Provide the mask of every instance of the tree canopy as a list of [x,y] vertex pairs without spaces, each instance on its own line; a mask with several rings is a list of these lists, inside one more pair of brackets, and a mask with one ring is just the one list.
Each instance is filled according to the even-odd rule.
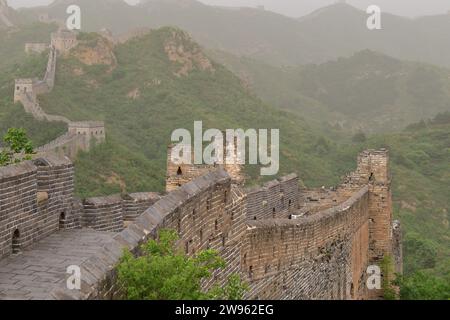
[[238,275],[232,275],[225,286],[221,287],[217,285],[208,290],[202,290],[202,283],[211,277],[214,271],[225,268],[226,264],[217,251],[209,249],[201,251],[192,256],[188,256],[176,248],[178,237],[176,232],[171,230],[160,230],[159,240],[151,240],[141,247],[142,255],[135,257],[131,252],[126,251],[118,267],[118,273],[119,283],[123,286],[126,299],[133,300],[210,300],[215,299],[238,300],[243,298],[246,288]]

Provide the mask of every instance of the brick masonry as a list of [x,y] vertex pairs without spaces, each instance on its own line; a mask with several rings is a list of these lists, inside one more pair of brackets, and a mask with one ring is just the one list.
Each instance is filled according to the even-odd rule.
[[[82,271],[82,288],[78,291],[67,291],[64,281],[58,282],[47,295],[52,299],[114,299],[122,296],[115,280],[115,268],[125,247],[138,255],[139,245],[156,236],[161,228],[175,229],[181,237],[177,245],[189,255],[208,248],[216,249],[228,263],[226,269],[217,272],[211,280],[203,284],[205,289],[216,283],[223,284],[231,274],[238,273],[249,285],[248,299],[362,299],[379,298],[382,292],[368,292],[365,285],[367,265],[379,263],[385,255],[394,255],[397,271],[401,271],[401,231],[399,222],[393,223],[390,192],[390,177],[388,169],[389,153],[385,150],[364,152],[358,157],[358,169],[347,176],[341,185],[332,190],[308,190],[300,187],[297,175],[292,175],[270,182],[259,188],[247,190],[233,180],[223,168],[211,168],[208,172],[185,183],[163,197],[152,194],[137,194],[88,199],[83,201],[73,200],[71,204],[61,206],[71,211],[73,224],[103,231],[112,231],[110,240],[92,250],[88,244],[85,248],[86,253],[80,266]],[[8,226],[16,226],[24,209],[30,214],[41,207],[36,205],[36,197],[46,202],[45,192],[59,189],[47,187],[37,179],[46,175],[32,163],[25,163],[13,168],[0,169],[4,189],[9,181],[16,188],[14,194],[23,198],[23,205],[12,214]],[[15,227],[10,227],[6,233],[8,237],[3,244],[4,250],[11,254]],[[21,232],[29,242],[20,244],[25,246],[40,239],[27,236],[34,232],[25,228]],[[6,198],[3,203],[8,206],[17,201]],[[17,256],[9,256],[13,264]],[[48,230],[56,229],[52,223]],[[53,215],[62,210],[58,207]],[[17,192],[18,185],[23,191]]]

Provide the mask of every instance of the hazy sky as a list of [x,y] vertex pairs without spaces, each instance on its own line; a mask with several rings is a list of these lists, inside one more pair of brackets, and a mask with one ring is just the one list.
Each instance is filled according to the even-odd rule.
[[[348,0],[347,2],[355,6],[362,8],[367,8],[370,4],[375,4],[380,6],[382,10],[405,16],[416,16],[443,13],[450,11],[450,0]],[[287,15],[297,17],[304,15],[320,7],[334,3],[337,0],[199,0],[202,2],[215,5],[238,6],[249,6],[254,7],[258,5],[264,5],[269,10],[278,12]],[[24,6],[42,5],[52,2],[52,0],[8,0],[9,4],[15,7]],[[135,2],[138,0],[126,0],[129,2]]]

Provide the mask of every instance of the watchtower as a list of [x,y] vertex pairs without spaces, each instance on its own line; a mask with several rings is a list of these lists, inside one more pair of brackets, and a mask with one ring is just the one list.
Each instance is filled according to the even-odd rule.
[[[191,156],[191,163],[187,164],[176,164],[172,158],[172,151],[175,145],[171,145],[168,147],[167,162],[166,191],[169,192],[195,179],[219,168],[223,168],[230,176],[233,183],[242,185],[245,181],[243,166],[241,163],[241,156],[238,149],[238,139],[235,137],[234,144],[226,142],[226,147],[224,150],[224,164],[194,164],[194,155],[192,151]],[[234,150],[231,155],[227,153]]]
[[27,94],[33,97],[34,96],[33,85],[34,82],[33,79],[16,79],[15,81],[14,102],[15,103],[21,101],[21,96],[25,94]]
[[371,262],[375,263],[379,262],[387,255],[392,255],[393,233],[392,202],[391,185],[391,178],[389,168],[389,152],[385,149],[379,150],[368,150],[361,153],[358,158],[358,167],[357,171],[360,183],[369,184],[369,216],[370,220],[369,229],[370,238],[369,245],[369,255]]
[[83,121],[81,122],[71,122],[68,126],[68,130],[69,134],[82,135],[90,139],[94,138],[98,142],[104,142],[106,138],[105,126],[103,121]]
[[55,47],[58,52],[62,53],[66,53],[76,46],[77,46],[78,42],[77,40],[77,36],[75,32],[68,30],[59,30],[59,31],[51,34],[51,46]]

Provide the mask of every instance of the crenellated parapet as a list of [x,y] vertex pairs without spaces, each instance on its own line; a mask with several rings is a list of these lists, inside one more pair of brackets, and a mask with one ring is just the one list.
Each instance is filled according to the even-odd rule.
[[[366,286],[368,265],[380,265],[382,257],[393,254],[397,272],[401,272],[402,257],[400,222],[391,220],[388,197],[390,180],[387,150],[363,152],[359,158],[358,169],[339,188],[311,190],[303,188],[296,175],[287,176],[250,190],[234,183],[229,174],[222,168],[211,169],[203,175],[192,179],[164,196],[151,193],[117,195],[80,200],[72,199],[73,172],[65,173],[71,167],[66,160],[61,162],[42,159],[24,163],[16,167],[0,169],[1,197],[20,197],[21,208],[6,225],[4,247],[8,254],[30,243],[22,243],[20,235],[36,234],[37,225],[45,236],[52,231],[61,236],[55,225],[58,212],[65,212],[58,219],[59,229],[76,228],[93,230],[103,237],[91,250],[89,246],[80,264],[82,274],[89,274],[88,278],[83,278],[81,290],[67,290],[64,280],[54,284],[47,296],[53,299],[110,299],[119,297],[122,293],[117,285],[115,268],[125,248],[139,255],[139,245],[156,238],[160,229],[174,229],[179,235],[177,246],[189,256],[206,249],[216,249],[227,263],[226,268],[216,272],[209,282],[202,283],[205,289],[215,284],[223,285],[231,274],[239,274],[249,285],[246,299],[377,299],[383,293],[379,290],[371,290]],[[40,218],[44,209],[50,212],[43,223],[36,220],[30,225],[28,216],[40,211]],[[9,206],[17,200],[5,198],[4,204]],[[22,217],[24,211],[28,218]]]
[[20,164],[0,168],[0,205],[1,209],[0,220],[0,258],[14,253],[18,253],[26,247],[46,237],[62,228],[62,222],[72,214],[71,208],[73,193],[73,176],[74,170],[72,162],[66,158],[47,157],[24,162]]
[[78,45],[77,34],[73,31],[62,29],[58,30],[58,31],[51,34],[51,46],[55,48],[59,53],[64,54],[68,53],[70,50]]
[[297,212],[299,208],[300,192],[298,175],[292,174],[276,180],[265,183],[262,187],[247,189],[247,220],[254,220],[271,219],[282,218],[288,218],[293,214]]

